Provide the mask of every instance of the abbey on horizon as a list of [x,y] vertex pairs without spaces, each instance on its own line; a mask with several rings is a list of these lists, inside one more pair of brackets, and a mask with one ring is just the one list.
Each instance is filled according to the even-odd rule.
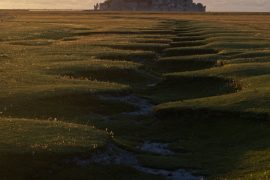
[[104,0],[106,1],[102,3],[98,3],[94,6],[94,10],[99,11],[169,11],[188,12],[205,12],[207,7],[200,3],[194,3],[193,0]]

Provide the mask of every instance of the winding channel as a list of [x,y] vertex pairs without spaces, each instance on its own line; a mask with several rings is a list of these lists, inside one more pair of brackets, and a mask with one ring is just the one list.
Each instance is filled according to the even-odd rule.
[[[140,164],[137,158],[135,153],[126,150],[116,145],[116,144],[111,143],[106,146],[105,151],[98,151],[93,154],[87,159],[75,158],[71,160],[79,166],[86,166],[92,163],[96,163],[106,165],[122,165],[131,167],[141,172],[154,175],[159,175],[164,177],[170,180],[201,180],[205,178],[202,176],[197,176],[193,174],[197,172],[189,171],[182,169],[172,171],[164,169],[157,169],[146,167]],[[206,34],[200,34],[200,30],[195,27],[187,25],[187,27],[178,27],[180,26],[170,22],[168,24],[173,31],[169,46],[162,51],[158,59],[170,57],[177,57],[193,55],[206,55],[210,54],[214,55],[218,54],[218,51],[214,49],[204,48],[204,47],[196,49],[197,46],[205,45],[206,37],[203,36]],[[153,114],[153,104],[148,100],[144,98],[131,94],[130,95],[120,96],[100,96],[99,98],[103,100],[123,102],[135,106],[137,110],[114,115],[111,117],[106,117],[109,119],[115,116],[121,115],[130,116],[144,116]],[[167,144],[163,144],[158,142],[146,142],[139,147],[141,152],[150,153],[162,156],[173,156],[175,153],[169,149]],[[195,36],[188,34],[184,34],[187,32],[193,32],[191,31],[198,32]],[[156,86],[156,84],[150,84],[146,87],[150,87],[152,88]],[[211,66],[213,67],[216,65],[212,62]],[[205,69],[210,67],[205,66]],[[183,49],[176,49],[178,48],[185,48]]]

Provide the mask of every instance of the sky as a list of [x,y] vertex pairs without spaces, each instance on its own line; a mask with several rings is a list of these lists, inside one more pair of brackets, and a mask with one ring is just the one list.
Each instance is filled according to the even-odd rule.
[[[88,9],[92,8],[95,3],[103,1],[104,0],[0,0],[0,9]],[[252,12],[250,11],[258,12],[266,12],[266,11],[270,12],[270,0],[194,0],[194,2],[201,2],[207,6],[207,10],[210,11],[245,11]]]

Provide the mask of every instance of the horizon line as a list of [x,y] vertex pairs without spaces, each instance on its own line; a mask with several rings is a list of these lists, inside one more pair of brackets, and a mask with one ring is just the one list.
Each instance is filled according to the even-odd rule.
[[[188,13],[192,13],[192,11],[188,12],[190,11],[180,12],[182,11],[96,11],[93,9],[76,9],[78,8],[72,9],[64,9],[58,8],[54,9],[48,8],[35,8],[31,9],[25,8],[17,8],[19,9],[13,8],[8,9],[10,8],[5,9],[0,8],[0,12],[2,10],[12,10],[17,11],[15,10],[34,11],[32,10],[41,11],[85,11],[102,12],[152,12],[150,13],[159,12],[169,12]],[[207,12],[202,12],[205,13],[270,13],[270,11],[205,11]]]

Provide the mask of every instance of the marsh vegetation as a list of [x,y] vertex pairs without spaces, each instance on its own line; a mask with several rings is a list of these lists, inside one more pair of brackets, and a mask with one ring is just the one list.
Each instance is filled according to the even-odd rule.
[[269,14],[207,14],[111,13],[6,11],[0,15],[0,88],[0,179],[167,179],[188,178],[201,179],[270,179],[270,126],[269,122],[270,106],[270,18]]

